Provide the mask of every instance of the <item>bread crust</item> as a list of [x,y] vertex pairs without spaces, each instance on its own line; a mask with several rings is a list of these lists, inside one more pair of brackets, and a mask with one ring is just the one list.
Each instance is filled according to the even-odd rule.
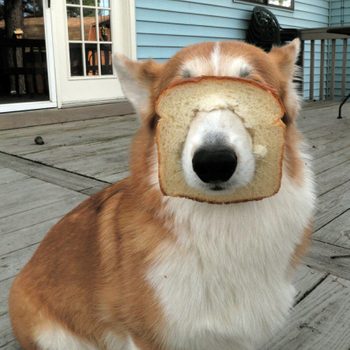
[[284,125],[281,119],[285,115],[286,111],[285,107],[282,101],[278,95],[276,90],[269,85],[260,83],[260,82],[239,77],[214,76],[199,76],[201,77],[196,77],[185,79],[178,80],[172,83],[163,90],[161,91],[156,100],[155,106],[155,110],[158,111],[159,104],[161,99],[171,90],[175,87],[188,84],[199,83],[205,81],[220,82],[231,81],[243,83],[257,87],[261,89],[270,93],[278,102],[281,108],[282,113],[281,118],[276,118],[276,121],[280,121]]
[[[283,139],[285,139],[286,133],[286,126],[283,122],[282,119],[285,114],[285,108],[276,91],[271,87],[258,82],[242,78],[234,77],[202,76],[183,80],[176,81],[171,84],[160,93],[156,101],[155,110],[161,121],[162,115],[159,111],[160,107],[159,105],[162,98],[163,98],[175,88],[192,84],[197,84],[203,82],[223,83],[228,82],[237,82],[256,87],[270,94],[278,104],[280,108],[280,115],[274,119],[270,125],[280,127],[283,132]],[[278,162],[278,182],[275,189],[269,195],[257,196],[253,198],[237,199],[232,198],[228,200],[207,196],[204,193],[202,197],[196,196],[192,192],[190,196],[173,189],[171,196],[180,197],[213,204],[225,204],[238,203],[252,201],[258,201],[275,195],[279,190],[281,185],[282,171],[282,167],[285,148],[285,144],[282,142],[280,156]],[[164,195],[169,196],[169,194],[164,187],[161,174],[161,165],[160,135],[161,131],[158,123],[156,131],[156,136],[158,159],[158,178],[161,191]]]

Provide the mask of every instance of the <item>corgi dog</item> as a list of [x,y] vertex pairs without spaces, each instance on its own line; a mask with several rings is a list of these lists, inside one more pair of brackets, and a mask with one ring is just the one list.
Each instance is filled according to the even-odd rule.
[[[300,43],[297,39],[286,45],[274,48],[268,53],[246,43],[233,41],[201,43],[183,49],[165,63],[158,63],[152,60],[137,62],[118,55],[115,64],[123,90],[140,117],[140,127],[133,140],[130,158],[130,176],[92,196],[68,214],[50,230],[31,259],[16,278],[10,291],[9,308],[14,333],[24,350],[257,350],[283,325],[292,306],[295,292],[291,282],[296,265],[307,248],[311,233],[315,202],[313,178],[296,123],[300,103],[293,82]],[[213,204],[166,196],[161,192],[158,177],[157,147],[155,137],[158,119],[154,107],[158,94],[175,81],[198,76],[219,76],[242,77],[264,83],[274,89],[285,106],[286,141],[280,190],[273,196],[262,200],[228,204]],[[252,158],[249,136],[243,125],[229,122],[225,113],[213,116],[209,129],[204,125],[215,111],[210,111],[191,127],[185,144],[195,148],[206,142],[207,132],[234,135],[232,139],[240,153]],[[234,173],[247,174],[246,162],[238,162]],[[182,167],[190,166],[192,159],[185,159]],[[194,177],[198,175],[191,169],[183,169]],[[184,158],[191,157],[192,152],[184,151]],[[203,186],[203,191],[213,191],[207,186]]]

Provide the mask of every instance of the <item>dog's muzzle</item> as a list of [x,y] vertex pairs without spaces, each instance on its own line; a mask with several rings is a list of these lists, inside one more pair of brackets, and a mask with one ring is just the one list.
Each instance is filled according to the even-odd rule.
[[253,177],[255,168],[255,161],[252,146],[252,141],[249,133],[238,116],[228,109],[220,109],[222,110],[204,111],[198,112],[192,121],[187,135],[182,154],[182,166],[186,182],[189,186],[208,193],[212,191],[223,191],[230,193],[237,188],[244,186],[250,182]]

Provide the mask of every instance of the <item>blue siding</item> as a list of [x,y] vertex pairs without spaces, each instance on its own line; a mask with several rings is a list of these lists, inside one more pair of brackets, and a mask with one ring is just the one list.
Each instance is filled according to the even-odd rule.
[[[205,41],[238,40],[244,40],[254,4],[246,3],[242,1],[222,0],[136,0],[137,55],[139,59],[153,58],[163,62],[183,47],[195,43]],[[342,1],[333,0],[331,9],[330,6],[331,0],[319,0],[315,1],[303,0],[295,0],[295,7],[294,11],[269,7],[272,12],[276,15],[282,27],[304,28],[327,27],[331,18],[334,22],[342,19],[340,7]],[[307,42],[305,47],[304,96],[309,96],[310,62],[310,46]],[[316,86],[319,81],[320,63],[319,57],[320,47],[316,43],[315,72]],[[349,4],[345,10],[345,18],[349,23],[350,17],[350,0],[344,0]],[[315,97],[320,92],[315,87]]]

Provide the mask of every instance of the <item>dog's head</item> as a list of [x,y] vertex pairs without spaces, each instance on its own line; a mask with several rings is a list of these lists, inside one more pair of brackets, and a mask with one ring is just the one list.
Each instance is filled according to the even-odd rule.
[[[158,184],[154,169],[157,162],[154,137],[158,117],[155,112],[155,102],[161,91],[176,81],[202,76],[219,76],[240,77],[265,84],[275,90],[285,106],[286,114],[284,121],[287,126],[287,138],[286,157],[290,163],[298,159],[293,154],[292,136],[295,132],[294,123],[299,107],[299,101],[293,83],[296,71],[295,63],[299,53],[300,41],[296,39],[288,45],[273,49],[269,54],[256,47],[240,42],[202,43],[185,48],[163,65],[152,60],[141,62],[132,61],[123,56],[117,56],[115,62],[122,87],[126,95],[134,106],[141,119],[142,126],[135,140],[132,156],[131,169],[138,182],[145,184],[140,175],[150,174],[152,185]],[[209,192],[214,191],[232,191],[236,188],[247,185],[254,177],[256,153],[253,149],[251,137],[240,119],[231,110],[214,110],[199,113],[190,125],[182,153],[182,165],[184,177],[189,186]],[[289,164],[286,168],[294,169],[296,164]]]

